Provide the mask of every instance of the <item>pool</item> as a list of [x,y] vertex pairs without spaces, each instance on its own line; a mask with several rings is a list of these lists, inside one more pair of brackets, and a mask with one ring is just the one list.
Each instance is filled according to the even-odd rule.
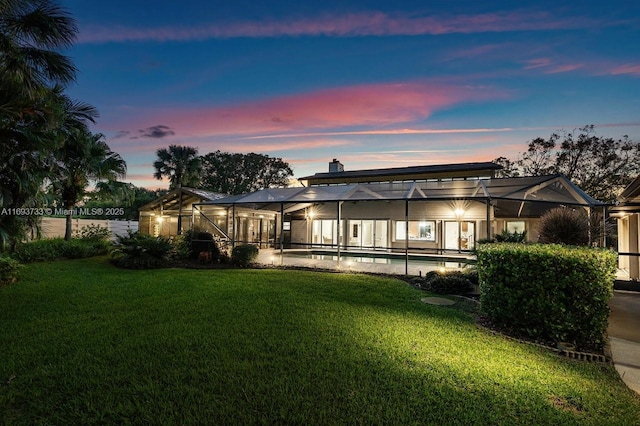
[[432,270],[460,270],[466,268],[475,263],[474,259],[459,257],[409,254],[407,263],[405,254],[397,253],[362,253],[346,252],[340,253],[339,259],[337,252],[332,252],[321,250],[296,250],[294,251],[286,251],[281,255],[279,251],[273,251],[266,255],[262,252],[259,259],[261,263],[277,265],[311,267],[309,268],[331,269],[351,271],[404,275],[405,271],[410,275],[422,275]]

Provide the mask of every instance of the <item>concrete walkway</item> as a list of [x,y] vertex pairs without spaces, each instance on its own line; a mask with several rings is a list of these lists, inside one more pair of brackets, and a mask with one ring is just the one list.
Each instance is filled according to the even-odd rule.
[[611,309],[608,330],[612,358],[616,369],[629,388],[640,394],[640,293],[616,290],[609,304]]

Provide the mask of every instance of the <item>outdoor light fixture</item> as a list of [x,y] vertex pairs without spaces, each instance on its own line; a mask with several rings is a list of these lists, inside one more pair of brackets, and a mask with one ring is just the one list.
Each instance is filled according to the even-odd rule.
[[309,208],[307,212],[307,218],[311,220],[313,220],[316,214],[314,209],[313,208]]
[[460,219],[464,216],[465,212],[465,210],[461,208],[458,208],[454,211],[456,218]]

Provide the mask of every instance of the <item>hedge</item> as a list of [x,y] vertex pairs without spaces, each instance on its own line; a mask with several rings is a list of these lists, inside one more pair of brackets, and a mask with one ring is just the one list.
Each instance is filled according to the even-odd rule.
[[53,238],[51,239],[45,239],[19,244],[11,255],[11,257],[21,262],[26,263],[42,261],[49,261],[59,259],[70,259],[90,257],[109,253],[110,246],[110,242],[99,239],[83,239],[74,238],[70,240],[65,240],[61,238]]
[[609,250],[558,245],[535,244],[531,245],[505,243],[482,245],[477,252],[477,267],[479,275],[481,310],[494,324],[523,336],[545,341],[574,343],[581,350],[603,350],[605,343],[605,334],[609,312],[608,301],[613,296],[613,282],[615,277],[617,261],[616,253]]

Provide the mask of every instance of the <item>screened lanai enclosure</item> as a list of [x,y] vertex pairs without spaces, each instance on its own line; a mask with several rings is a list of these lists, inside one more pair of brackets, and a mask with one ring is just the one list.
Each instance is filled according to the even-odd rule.
[[436,259],[443,261],[465,261],[480,239],[491,238],[504,230],[526,232],[530,241],[537,241],[537,225],[542,214],[551,208],[562,207],[604,212],[604,205],[586,194],[562,175],[536,177],[366,183],[270,189],[193,204],[193,231],[210,233],[223,244],[234,246],[238,244],[255,244],[276,256],[308,254],[327,257],[338,262],[348,257],[373,259],[372,263],[395,259],[403,262],[407,273],[409,260]]

